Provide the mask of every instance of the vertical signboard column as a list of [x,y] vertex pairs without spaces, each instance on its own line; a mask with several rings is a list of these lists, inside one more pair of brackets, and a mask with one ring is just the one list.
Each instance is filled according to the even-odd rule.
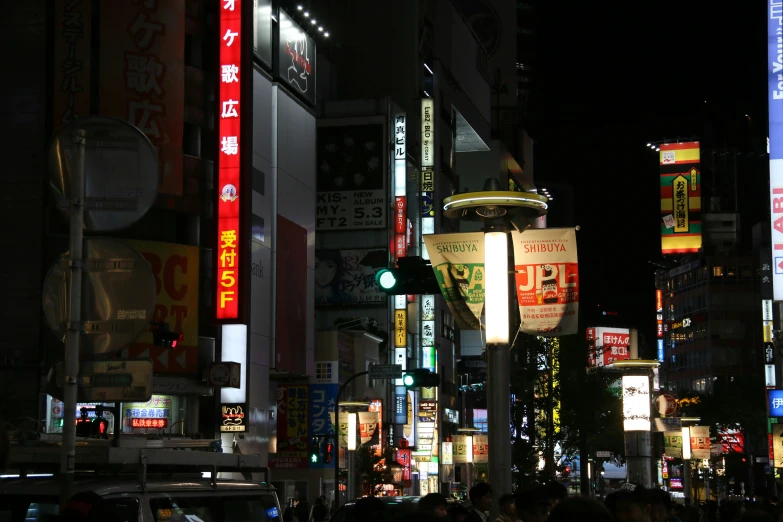
[[769,127],[768,144],[770,163],[770,177],[772,268],[774,301],[783,301],[783,84],[780,80],[780,76],[783,72],[783,47],[780,43],[783,39],[783,3],[778,0],[768,0],[767,11],[768,45],[768,59],[767,63]]
[[[434,186],[435,154],[435,101],[430,97],[421,99],[421,156],[420,219],[422,236],[435,234]],[[420,405],[417,417],[419,442],[415,456],[422,462],[431,462],[439,446],[437,421],[438,417],[438,388],[422,388]],[[435,299],[433,295],[422,295],[420,303],[419,312],[420,330],[419,343],[421,361],[420,367],[437,373],[437,357],[435,341]],[[423,259],[430,259],[423,237],[419,240]],[[425,465],[430,473],[439,468]]]
[[244,239],[240,229],[241,219],[242,191],[245,187],[241,183],[242,164],[241,159],[241,116],[244,106],[242,98],[241,80],[245,71],[239,70],[242,63],[242,0],[219,0],[219,65],[218,76],[219,80],[217,116],[218,122],[216,167],[217,179],[215,186],[217,192],[217,233],[215,253],[216,278],[215,305],[217,322],[226,323],[241,323],[240,295],[243,283],[242,246]]
[[[394,139],[394,162],[393,166],[395,206],[394,243],[394,260],[398,259],[402,251],[400,247],[401,242],[406,246],[407,210],[406,206],[407,174],[407,150],[406,146],[407,122],[406,112],[395,113],[392,128]],[[403,371],[407,369],[407,331],[405,330],[404,340],[398,339],[395,345],[394,363],[400,365]],[[395,295],[394,299],[395,321],[395,331],[401,315],[406,317],[407,311],[407,295]],[[395,404],[405,403],[407,399],[407,393],[401,378],[395,380]]]

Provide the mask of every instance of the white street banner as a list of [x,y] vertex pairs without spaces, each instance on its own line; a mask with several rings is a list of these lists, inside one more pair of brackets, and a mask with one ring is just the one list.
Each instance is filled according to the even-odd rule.
[[488,463],[488,455],[489,451],[488,436],[486,435],[475,435],[472,437],[473,445],[473,463]]
[[690,426],[690,433],[691,453],[692,459],[701,460],[709,459],[711,454],[710,430],[708,426]]
[[480,318],[483,310],[485,289],[484,284],[484,233],[473,233],[437,234],[422,236],[429,254],[433,269],[443,296],[460,329],[480,329]]
[[576,334],[578,330],[578,314],[579,284],[577,248],[575,230],[571,228],[563,229],[530,229],[524,232],[511,232],[514,248],[515,280],[521,320],[521,329],[523,333],[540,336],[558,336]]

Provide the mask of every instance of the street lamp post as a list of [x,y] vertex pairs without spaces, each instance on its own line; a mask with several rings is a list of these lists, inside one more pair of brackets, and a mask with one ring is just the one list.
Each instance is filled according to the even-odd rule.
[[[489,453],[488,457],[489,473],[489,482],[493,490],[495,500],[505,493],[510,493],[512,485],[511,476],[510,398],[509,307],[508,228],[513,227],[520,231],[530,227],[530,218],[536,218],[546,213],[548,198],[537,193],[500,191],[500,182],[496,179],[489,179],[485,182],[484,191],[454,195],[444,200],[444,216],[451,219],[478,221],[484,224],[485,240],[484,249],[485,304],[487,359],[487,398]],[[497,515],[497,502],[493,502],[491,517]]]
[[[346,387],[358,378],[368,374],[368,371],[362,371],[357,373],[347,380],[338,390],[335,400],[335,411],[334,426],[338,428],[335,431],[335,450],[336,454],[334,459],[335,465],[334,493],[335,509],[340,507],[341,503],[341,496],[339,488],[339,475],[340,465],[339,460],[340,438],[339,424],[340,398],[342,393]],[[348,495],[348,488],[346,484],[346,492],[347,500],[351,498]]]

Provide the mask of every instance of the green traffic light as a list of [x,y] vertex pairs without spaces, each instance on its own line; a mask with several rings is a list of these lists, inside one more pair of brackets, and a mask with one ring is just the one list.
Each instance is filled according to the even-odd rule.
[[313,463],[317,463],[318,461],[318,455],[316,454],[312,454],[311,457],[311,462]]
[[390,289],[394,287],[397,282],[395,276],[389,269],[383,269],[378,272],[377,277],[378,282],[382,289]]
[[413,385],[415,380],[412,374],[405,374],[403,377],[403,384],[406,386],[411,386]]

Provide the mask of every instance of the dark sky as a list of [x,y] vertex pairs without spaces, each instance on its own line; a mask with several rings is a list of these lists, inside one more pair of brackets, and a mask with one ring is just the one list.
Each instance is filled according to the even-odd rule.
[[[621,311],[651,336],[653,313],[653,269],[647,260],[660,260],[658,167],[656,154],[645,147],[647,142],[695,135],[717,143],[749,148],[750,136],[766,137],[766,42],[765,5],[764,1],[720,3],[683,1],[662,3],[592,2],[538,2],[537,69],[536,85],[530,107],[536,145],[535,178],[571,182],[576,190],[576,223],[582,227],[579,236],[582,301],[585,308],[598,303]],[[760,174],[741,185],[740,195],[746,202],[766,186]],[[754,215],[742,216],[745,221],[761,219]]]

